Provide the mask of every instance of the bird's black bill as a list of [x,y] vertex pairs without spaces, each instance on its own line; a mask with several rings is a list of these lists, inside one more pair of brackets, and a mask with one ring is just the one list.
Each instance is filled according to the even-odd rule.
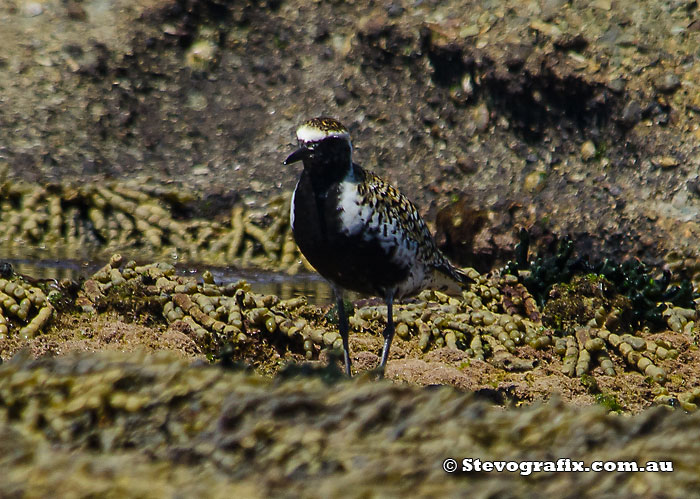
[[295,162],[304,160],[310,156],[312,152],[311,150],[305,147],[301,147],[292,153],[284,160],[283,164],[288,165]]

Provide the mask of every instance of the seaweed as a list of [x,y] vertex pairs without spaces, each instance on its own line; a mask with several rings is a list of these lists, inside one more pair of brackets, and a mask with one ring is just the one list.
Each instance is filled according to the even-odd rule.
[[657,330],[666,324],[663,314],[667,307],[666,302],[678,307],[695,309],[695,301],[700,295],[687,278],[672,287],[673,276],[669,270],[664,269],[659,277],[652,277],[653,268],[636,258],[627,259],[621,263],[608,259],[598,262],[591,263],[587,255],[574,257],[574,243],[568,236],[556,242],[556,250],[549,255],[529,259],[530,235],[524,227],[519,233],[519,243],[514,247],[515,260],[507,263],[505,267],[505,273],[516,275],[542,308],[550,300],[553,285],[563,283],[569,283],[575,275],[590,274],[603,277],[613,285],[616,292],[630,299],[631,305],[630,325],[637,327],[643,325]]

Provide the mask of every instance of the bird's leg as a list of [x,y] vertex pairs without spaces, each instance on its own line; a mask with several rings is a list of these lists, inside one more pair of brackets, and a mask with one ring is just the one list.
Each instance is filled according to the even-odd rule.
[[349,355],[349,346],[348,342],[349,334],[349,326],[344,304],[343,295],[343,290],[335,286],[333,288],[336,300],[336,304],[338,317],[338,326],[343,345],[345,369],[347,377],[351,377],[351,361]]
[[391,290],[386,293],[387,315],[387,323],[383,333],[384,343],[381,361],[379,368],[380,370],[380,377],[383,377],[387,360],[388,358],[390,348],[393,338],[395,329],[393,319],[393,301],[395,290]]

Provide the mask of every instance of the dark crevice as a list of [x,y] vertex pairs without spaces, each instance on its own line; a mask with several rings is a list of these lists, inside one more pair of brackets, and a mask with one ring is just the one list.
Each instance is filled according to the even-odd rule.
[[[432,81],[439,87],[448,89],[460,84],[465,76],[469,75],[473,86],[471,102],[484,99],[491,111],[506,117],[510,127],[527,142],[536,142],[542,140],[552,128],[562,135],[591,139],[595,141],[623,137],[630,126],[615,118],[629,99],[625,94],[616,94],[601,83],[587,80],[583,77],[559,68],[560,58],[565,56],[558,52],[544,56],[536,69],[526,65],[527,51],[518,52],[517,46],[502,64],[467,45],[454,42],[436,43],[429,28],[424,28],[420,34],[421,51],[428,59],[432,68]],[[646,116],[652,114],[663,116],[668,111],[657,107],[643,109]]]

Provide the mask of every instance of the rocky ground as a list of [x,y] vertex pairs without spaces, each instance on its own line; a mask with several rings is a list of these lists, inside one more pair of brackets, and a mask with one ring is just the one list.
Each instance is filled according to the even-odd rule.
[[482,209],[488,222],[474,243],[484,265],[513,247],[513,225],[540,226],[540,230],[575,234],[578,246],[620,256],[632,254],[657,259],[667,252],[696,251],[698,240],[698,108],[696,49],[700,23],[694,2],[658,1],[639,6],[636,2],[566,2],[554,0],[524,2],[400,2],[358,3],[272,2],[251,4],[196,0],[133,2],[11,0],[0,7],[0,22],[4,43],[0,83],[5,103],[1,111],[2,163],[11,176],[34,180],[122,178],[144,173],[165,181],[184,181],[208,191],[214,208],[223,209],[240,197],[252,203],[293,187],[297,171],[283,168],[280,162],[292,146],[294,128],[303,120],[322,113],[339,117],[352,130],[357,161],[391,180],[417,202],[431,222],[437,210],[463,195],[469,207]]
[[[535,251],[553,250],[555,236],[571,235],[577,255],[621,260],[637,257],[651,264],[657,281],[666,266],[675,278],[700,280],[699,74],[700,8],[692,1],[629,1],[351,2],[172,0],[7,0],[0,5],[0,147],[2,248],[5,254],[68,258],[94,246],[135,256],[298,271],[303,265],[289,239],[279,202],[292,190],[298,171],[281,165],[300,122],[322,113],[338,117],[352,131],[356,161],[390,180],[416,202],[452,259],[486,273],[513,257],[519,227],[529,228]],[[113,274],[89,283],[54,283],[67,299],[47,302],[34,289],[49,290],[27,278],[28,305],[2,285],[17,308],[3,296],[0,347],[0,420],[3,468],[9,472],[0,495],[169,495],[184,490],[191,495],[241,495],[379,493],[510,495],[571,492],[679,495],[696,487],[697,453],[691,437],[697,418],[671,406],[692,410],[698,397],[697,305],[665,317],[661,328],[628,330],[645,344],[595,336],[620,324],[612,297],[558,290],[559,297],[579,296],[583,308],[538,309],[553,321],[544,327],[524,309],[507,311],[505,302],[453,304],[430,296],[423,301],[466,315],[466,338],[486,341],[483,309],[506,316],[524,315],[522,333],[537,331],[536,347],[518,344],[503,358],[488,350],[481,361],[476,343],[453,349],[457,330],[439,321],[431,348],[423,348],[419,324],[406,318],[411,334],[398,340],[386,375],[396,382],[322,382],[329,374],[284,381],[283,361],[301,361],[311,352],[313,371],[328,361],[310,329],[293,349],[248,337],[234,358],[257,367],[257,374],[234,373],[203,365],[221,353],[199,341],[216,327],[202,316],[186,328],[169,319],[164,303],[186,304],[170,287],[163,303],[148,298],[156,279],[139,281],[147,290],[122,308],[106,288],[118,278]],[[546,474],[529,481],[478,474],[446,477],[439,464],[447,456],[492,458],[671,459],[677,462],[674,474]],[[350,339],[356,366],[361,372],[376,365],[381,322],[368,322]],[[578,330],[560,345],[537,343],[546,330]],[[310,312],[309,327],[333,330],[320,307]],[[223,321],[231,328],[239,319],[263,332],[253,315]],[[507,369],[502,359],[530,362],[529,370]],[[148,357],[142,352],[176,351],[178,357]],[[662,384],[642,356],[667,375]],[[297,319],[269,303],[264,305],[284,319]],[[602,352],[609,350],[615,375],[611,375]],[[590,350],[591,366],[578,363]],[[606,309],[597,317],[591,302]]]

